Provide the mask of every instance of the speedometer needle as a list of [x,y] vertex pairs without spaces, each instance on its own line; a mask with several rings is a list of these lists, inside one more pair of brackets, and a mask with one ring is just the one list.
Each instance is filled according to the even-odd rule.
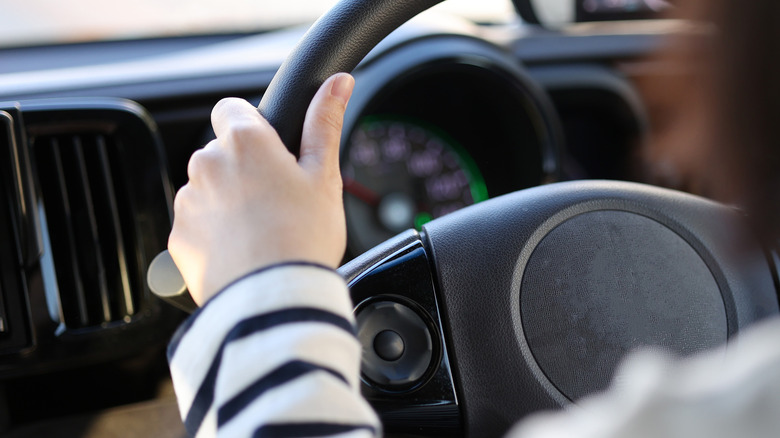
[[343,177],[343,185],[344,191],[354,196],[365,203],[373,207],[375,207],[379,205],[381,198],[377,193],[353,179],[349,177]]

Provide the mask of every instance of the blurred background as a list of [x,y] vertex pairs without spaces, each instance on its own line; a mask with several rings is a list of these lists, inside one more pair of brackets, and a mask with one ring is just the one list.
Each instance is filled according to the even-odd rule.
[[[112,1],[98,0],[27,0],[23,2],[6,0],[0,3],[0,45],[5,47],[56,42],[80,42],[96,40],[220,33],[238,33],[268,30],[311,22],[334,4],[336,0],[123,0]],[[434,9],[453,12],[473,19],[478,22],[495,22],[513,19],[513,8],[510,0],[448,0]]]

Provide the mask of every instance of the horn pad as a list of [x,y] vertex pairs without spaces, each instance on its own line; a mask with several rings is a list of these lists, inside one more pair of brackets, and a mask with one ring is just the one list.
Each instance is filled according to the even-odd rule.
[[683,237],[661,223],[642,215],[625,211],[601,210],[583,213],[562,222],[541,239],[529,258],[523,276],[520,297],[523,330],[532,354],[540,368],[555,387],[572,401],[606,387],[620,359],[636,345],[658,346],[684,356],[725,343],[728,333],[726,310],[719,286],[704,260]]

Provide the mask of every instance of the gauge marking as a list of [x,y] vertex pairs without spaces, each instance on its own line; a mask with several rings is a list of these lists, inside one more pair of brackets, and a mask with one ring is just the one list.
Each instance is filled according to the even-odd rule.
[[358,254],[408,228],[420,230],[423,225],[431,220],[488,198],[486,185],[476,164],[467,151],[443,131],[422,121],[390,115],[375,115],[361,119],[347,141],[343,155],[344,163],[342,167],[350,248]]

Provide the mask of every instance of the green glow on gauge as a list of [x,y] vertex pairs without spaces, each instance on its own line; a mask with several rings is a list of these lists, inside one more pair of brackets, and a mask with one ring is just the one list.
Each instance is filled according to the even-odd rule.
[[449,145],[455,154],[468,178],[472,198],[475,204],[487,200],[489,197],[487,187],[479,168],[464,147],[463,147],[448,135],[439,129],[432,127],[431,129]]
[[486,185],[482,177],[476,169],[471,171],[469,177],[471,178],[471,182],[470,187],[474,203],[482,202],[488,199],[488,194]]
[[423,225],[426,223],[430,222],[433,218],[431,214],[427,212],[420,212],[415,215],[414,222],[414,226],[416,230],[420,231]]

